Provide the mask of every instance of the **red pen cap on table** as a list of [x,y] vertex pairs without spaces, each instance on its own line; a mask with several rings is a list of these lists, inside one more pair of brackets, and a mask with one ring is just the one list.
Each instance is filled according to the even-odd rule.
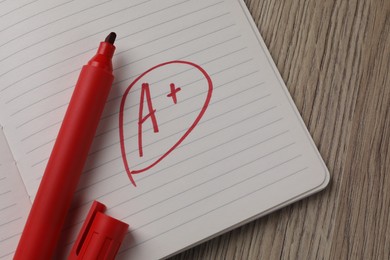
[[129,225],[125,223],[104,214],[106,208],[104,204],[94,201],[75,243],[67,260],[94,259],[110,260],[114,259],[127,232]]

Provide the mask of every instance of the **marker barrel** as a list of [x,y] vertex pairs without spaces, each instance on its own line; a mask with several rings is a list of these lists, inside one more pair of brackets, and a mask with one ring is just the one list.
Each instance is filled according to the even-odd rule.
[[61,127],[33,204],[15,255],[13,259],[51,259],[55,251],[64,222],[72,201],[73,195],[77,187],[91,145],[113,81],[112,66],[111,61],[115,48],[111,43],[101,42],[96,55],[82,69],[71,99]]

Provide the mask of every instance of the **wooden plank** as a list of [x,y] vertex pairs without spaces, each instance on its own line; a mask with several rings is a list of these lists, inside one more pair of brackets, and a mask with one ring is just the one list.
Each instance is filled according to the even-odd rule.
[[368,3],[369,14],[363,34],[362,55],[361,61],[364,65],[364,69],[361,74],[362,78],[360,82],[358,98],[353,119],[353,126],[351,130],[351,138],[348,148],[348,155],[343,174],[343,180],[340,190],[339,210],[336,218],[335,229],[331,251],[331,259],[390,259],[390,71],[390,1],[372,1]]

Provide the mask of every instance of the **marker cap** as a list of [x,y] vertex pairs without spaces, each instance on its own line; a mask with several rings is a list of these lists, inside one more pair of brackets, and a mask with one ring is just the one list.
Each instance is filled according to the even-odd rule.
[[109,260],[114,259],[127,232],[129,225],[116,219],[115,219],[103,213],[106,209],[104,204],[94,201],[76,241],[68,258],[69,260],[92,259],[96,259]]

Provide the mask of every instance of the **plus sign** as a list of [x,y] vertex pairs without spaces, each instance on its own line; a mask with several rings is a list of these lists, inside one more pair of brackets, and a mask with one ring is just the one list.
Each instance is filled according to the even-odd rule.
[[168,97],[172,97],[173,102],[175,103],[173,104],[177,104],[177,98],[176,93],[180,91],[182,89],[180,88],[176,88],[174,83],[171,83],[170,86],[170,93],[166,96]]

